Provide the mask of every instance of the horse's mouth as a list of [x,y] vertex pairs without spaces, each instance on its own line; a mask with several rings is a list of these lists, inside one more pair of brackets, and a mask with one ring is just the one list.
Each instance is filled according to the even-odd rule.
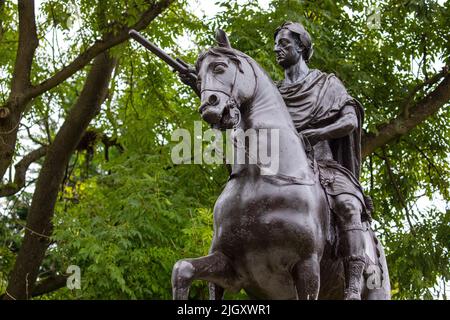
[[281,53],[276,55],[276,59],[277,61],[285,59],[285,55]]
[[[206,108],[207,106],[203,106],[200,108],[203,119],[210,124],[212,129],[225,130],[235,128],[239,123],[240,119],[240,112],[235,110],[238,110],[238,104],[233,100],[229,100],[223,108],[216,106],[214,107],[208,106],[212,109],[207,110]],[[223,112],[217,112],[221,109]]]
[[224,115],[221,119],[219,125],[218,123],[216,129],[224,130],[231,129],[235,127],[236,122],[233,118],[228,115]]
[[235,100],[231,99],[232,100],[227,101],[226,105],[222,114],[219,127],[223,130],[236,128],[239,124],[241,115],[239,109],[239,105]]
[[214,123],[210,123],[212,129],[215,129],[223,131],[229,129],[231,129],[235,127],[236,122],[228,113],[226,114],[222,114],[222,115],[219,121]]

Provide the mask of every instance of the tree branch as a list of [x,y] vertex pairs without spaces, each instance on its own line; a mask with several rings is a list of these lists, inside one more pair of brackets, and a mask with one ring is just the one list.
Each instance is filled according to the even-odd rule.
[[31,164],[44,156],[47,152],[49,146],[43,146],[25,155],[15,166],[15,174],[14,181],[15,182],[3,185],[0,185],[0,197],[4,197],[13,195],[19,191],[25,186],[26,180],[26,173],[28,169]]
[[35,16],[34,0],[18,0],[19,26],[19,40],[15,63],[11,83],[11,90],[6,105],[0,107],[0,180],[2,179],[7,169],[11,163],[15,148],[17,137],[17,132],[22,113],[26,106],[30,100],[25,98],[25,92],[31,88],[31,84],[30,77],[33,59],[38,43]]
[[65,169],[77,145],[90,122],[100,110],[101,105],[107,93],[112,71],[116,62],[107,52],[96,57],[87,77],[82,91],[76,102],[70,110],[64,122],[48,150],[47,155],[41,169],[32,201],[31,207],[27,216],[25,236],[12,271],[9,278],[6,299],[28,299],[33,290],[36,279],[50,239],[54,209],[60,185],[63,178]]
[[68,276],[66,275],[52,275],[37,283],[32,293],[32,297],[36,297],[45,294],[50,293],[66,286],[66,284]]
[[[0,17],[0,42],[2,38],[4,33],[3,22]],[[2,15],[4,10],[4,8],[5,0],[0,0],[0,15]]]
[[427,79],[414,87],[411,91],[403,104],[402,110],[403,108],[404,117],[408,118],[409,116],[409,108],[413,102],[414,98],[418,92],[428,86],[434,85],[439,82],[442,78],[446,76],[448,72],[448,68],[447,66],[430,78]]
[[37,32],[35,18],[34,0],[18,0],[19,20],[19,43],[15,62],[14,71],[11,88],[11,94],[13,97],[22,93],[31,86],[30,77],[31,70],[34,54],[38,44]]
[[[68,276],[66,275],[52,275],[48,277],[37,283],[32,293],[32,297],[35,297],[50,293],[66,286]],[[2,294],[4,295],[0,295],[0,300],[6,298],[6,294]]]
[[[400,115],[388,123],[378,127],[378,133],[368,133],[363,136],[362,151],[362,157],[366,157],[378,148],[390,143],[394,140],[408,133],[418,125],[437,112],[450,101],[450,75],[447,67],[446,70],[446,75],[443,80],[439,83],[433,91],[420,100],[415,103],[410,102],[408,115],[406,118],[404,114]],[[441,77],[434,76],[427,81],[429,82]],[[426,83],[421,86],[424,87]],[[420,90],[419,88],[416,92]]]
[[53,76],[32,88],[28,91],[27,96],[30,98],[34,98],[58,85],[88,64],[94,57],[107,50],[129,39],[128,31],[131,29],[142,30],[166,8],[174,1],[172,0],[163,0],[151,5],[149,9],[142,14],[138,22],[134,25],[130,27],[124,27],[121,31],[114,35],[108,36],[103,39],[97,41],[68,65],[57,72]]
[[[121,31],[116,34],[103,37],[84,52],[82,53],[71,63],[57,72],[51,77],[45,81],[35,86],[30,86],[29,75],[29,71],[25,72],[31,68],[31,63],[33,58],[34,50],[30,50],[38,43],[34,43],[35,33],[34,4],[33,0],[19,0],[19,6],[21,11],[19,24],[21,24],[19,35],[20,41],[16,64],[16,68],[18,72],[14,81],[14,87],[5,105],[0,106],[0,180],[2,179],[7,169],[10,165],[14,154],[17,137],[17,128],[23,112],[27,105],[32,99],[57,86],[78,71],[87,65],[93,58],[111,48],[129,39],[128,31],[129,27],[124,27]],[[141,16],[137,23],[130,27],[138,30],[142,30],[166,8],[175,0],[162,0],[155,3],[155,1],[147,1],[152,4]],[[13,92],[22,88],[26,88],[23,93]],[[30,40],[30,45],[27,45],[26,39]],[[26,82],[18,81],[25,78]],[[18,62],[22,59],[22,63]],[[22,56],[25,58],[18,58]]]

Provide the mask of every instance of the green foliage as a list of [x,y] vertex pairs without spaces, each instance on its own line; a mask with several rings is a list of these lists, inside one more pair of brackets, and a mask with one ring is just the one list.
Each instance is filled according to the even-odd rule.
[[[83,273],[81,299],[102,298],[163,299],[171,297],[170,278],[172,266],[181,256],[192,255],[203,255],[212,237],[211,214],[212,198],[205,196],[204,183],[198,178],[191,181],[181,178],[186,168],[161,169],[161,164],[166,162],[158,156],[143,153],[131,157],[123,156],[108,164],[104,169],[112,171],[110,175],[80,183],[65,192],[66,198],[72,198],[71,193],[78,194],[77,202],[70,203],[60,203],[54,222],[55,228],[54,238],[58,245],[52,253],[61,266],[73,264],[80,266]],[[190,188],[180,188],[181,184]]]
[[[40,298],[47,299],[167,299],[171,297],[170,278],[173,263],[181,258],[201,256],[207,254],[212,234],[212,208],[228,177],[224,167],[201,165],[175,165],[170,161],[171,134],[175,128],[185,128],[193,133],[193,122],[200,120],[197,110],[199,101],[160,60],[134,43],[129,42],[111,49],[118,62],[111,84],[109,96],[90,129],[117,142],[106,150],[99,135],[90,150],[80,148],[72,157],[57,204],[52,242],[41,269],[41,279],[50,273],[63,272],[72,264],[82,267],[82,289],[78,291],[60,290]],[[212,45],[214,30],[219,27],[228,33],[233,46],[255,58],[276,81],[282,78],[282,71],[276,64],[273,52],[273,31],[285,20],[301,21],[313,38],[315,52],[310,67],[337,74],[348,89],[363,105],[366,112],[364,129],[375,134],[378,126],[405,112],[403,103],[415,86],[432,76],[450,57],[449,32],[450,4],[428,0],[406,1],[294,1],[274,0],[266,10],[256,2],[219,1],[220,12],[212,18],[199,19],[190,10],[189,1],[177,1],[145,30],[144,34],[159,46],[193,64],[199,51]],[[438,286],[449,281],[450,212],[449,199],[450,110],[448,106],[394,143],[375,152],[364,160],[363,183],[376,204],[375,227],[386,249],[395,299],[447,297],[435,291]],[[69,63],[104,34],[116,32],[121,26],[134,24],[148,1],[103,1],[73,0],[67,2],[44,0],[38,9],[38,29],[40,44],[35,57],[32,75],[33,84],[41,82]],[[71,106],[78,97],[87,71],[82,70],[62,84],[34,100],[24,116],[29,130],[21,126],[17,159],[38,142],[51,142]],[[23,235],[23,227],[33,191],[32,187],[0,204],[0,293],[3,291]],[[17,6],[8,0],[0,13],[0,103],[6,100],[17,47]],[[371,29],[366,22],[373,4],[381,9],[381,29]],[[194,283],[191,298],[207,298],[206,283]],[[180,38],[187,34],[196,41],[196,50],[180,49]],[[427,201],[439,200],[437,206],[427,205]],[[431,88],[419,91],[418,98],[427,93]],[[227,298],[245,298],[242,293]],[[37,177],[34,168],[28,176]]]

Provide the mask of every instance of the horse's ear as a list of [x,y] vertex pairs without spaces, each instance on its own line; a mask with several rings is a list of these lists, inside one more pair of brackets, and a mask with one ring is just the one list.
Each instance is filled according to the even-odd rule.
[[231,45],[229,41],[228,37],[225,32],[221,29],[218,29],[217,28],[215,37],[218,45],[220,47],[231,48]]

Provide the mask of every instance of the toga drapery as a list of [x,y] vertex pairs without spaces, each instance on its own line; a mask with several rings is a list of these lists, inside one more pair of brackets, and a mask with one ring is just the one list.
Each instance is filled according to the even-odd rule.
[[298,132],[308,129],[322,128],[334,122],[340,117],[345,106],[353,106],[358,120],[358,126],[349,134],[340,138],[329,140],[334,161],[319,162],[322,176],[325,176],[329,184],[322,182],[328,194],[333,195],[348,193],[355,195],[361,201],[364,208],[364,213],[370,216],[371,206],[364,195],[358,179],[360,174],[361,166],[361,133],[364,114],[362,106],[357,100],[350,96],[340,80],[334,74],[327,74],[317,70],[311,70],[301,81],[286,85],[281,81],[277,86],[284,100]]

